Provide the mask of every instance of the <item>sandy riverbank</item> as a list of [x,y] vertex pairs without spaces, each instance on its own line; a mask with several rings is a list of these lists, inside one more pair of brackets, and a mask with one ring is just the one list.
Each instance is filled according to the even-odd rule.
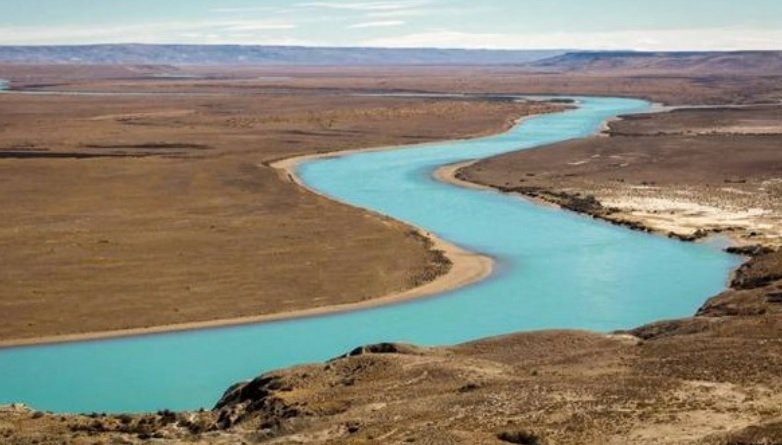
[[[438,181],[459,187],[477,190],[491,191],[498,192],[498,189],[489,185],[465,180],[459,176],[459,172],[464,169],[468,168],[481,161],[479,160],[466,161],[443,166],[435,170],[432,175]],[[521,199],[533,202],[537,205],[565,210],[562,206],[548,200],[520,194],[516,195]]]
[[[365,302],[365,307],[377,306],[401,302],[433,295],[462,287],[479,281],[489,276],[493,269],[493,261],[490,257],[471,252],[451,243],[424,229],[405,222],[399,222],[388,217],[370,210],[362,209],[377,217],[394,224],[400,224],[410,227],[420,235],[430,240],[432,244],[431,249],[440,250],[451,262],[451,267],[447,273],[422,286],[399,293],[393,293],[380,298]],[[300,186],[312,192],[330,199],[335,199],[324,195],[303,183],[296,173],[297,166],[303,162],[323,158],[347,155],[360,152],[389,150],[395,147],[385,147],[367,150],[347,150],[335,153],[307,155],[285,159],[272,163],[272,166],[281,172],[283,179],[291,180]]]
[[433,295],[468,285],[488,277],[492,273],[493,259],[467,251],[445,241],[427,232],[417,229],[424,236],[431,240],[433,249],[441,250],[452,263],[449,272],[424,285],[401,292],[359,302],[255,316],[242,317],[229,319],[184,323],[141,328],[35,338],[16,340],[0,341],[0,348],[99,340],[148,335],[227,327],[314,317],[360,310],[400,303]]
[[478,162],[474,160],[472,161],[466,161],[443,166],[437,169],[433,173],[433,177],[439,181],[460,187],[481,190],[496,190],[489,186],[488,186],[459,179],[456,174],[460,169],[468,167]]
[[[182,323],[150,327],[68,335],[51,336],[17,340],[0,341],[0,348],[7,347],[25,346],[96,340],[168,333],[288,320],[313,317],[347,312],[400,303],[441,293],[477,282],[489,276],[493,269],[493,260],[489,257],[470,252],[446,241],[431,233],[417,227],[397,221],[383,215],[367,211],[389,224],[407,226],[431,242],[431,249],[441,251],[451,263],[448,272],[421,286],[360,302],[281,312],[272,314],[197,322]],[[361,152],[389,150],[395,147],[380,147],[367,149],[355,149],[319,154],[299,156],[273,162],[271,165],[280,172],[281,179],[291,181],[315,194],[326,196],[306,186],[296,174],[296,166],[305,161],[321,158],[340,156]]]

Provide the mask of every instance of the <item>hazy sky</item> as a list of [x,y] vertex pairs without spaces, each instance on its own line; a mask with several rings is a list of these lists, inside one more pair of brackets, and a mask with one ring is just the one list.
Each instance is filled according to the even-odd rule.
[[129,42],[150,43],[223,43],[337,46],[417,46],[487,48],[694,49],[782,49],[782,0],[373,0],[327,0],[317,1],[295,0],[0,0],[0,44],[56,44]]

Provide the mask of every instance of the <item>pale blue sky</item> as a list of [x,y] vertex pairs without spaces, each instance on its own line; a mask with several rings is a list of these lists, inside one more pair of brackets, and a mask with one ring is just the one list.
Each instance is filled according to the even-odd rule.
[[0,44],[62,44],[130,42],[151,43],[219,43],[316,45],[321,46],[411,46],[507,48],[664,49],[782,49],[782,0],[387,0],[0,0]]

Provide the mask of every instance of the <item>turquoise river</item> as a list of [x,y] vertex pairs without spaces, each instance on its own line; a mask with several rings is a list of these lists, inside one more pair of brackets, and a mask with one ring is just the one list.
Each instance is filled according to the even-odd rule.
[[310,161],[299,166],[298,173],[307,185],[337,199],[415,224],[467,249],[489,255],[497,261],[493,276],[479,283],[430,298],[354,312],[259,324],[74,343],[0,349],[0,403],[22,402],[42,410],[77,412],[124,412],[211,407],[229,385],[276,368],[329,359],[362,344],[385,341],[398,341],[429,345],[449,344],[518,331],[558,328],[574,328],[604,331],[633,327],[655,320],[692,315],[708,297],[724,289],[728,274],[740,261],[712,245],[685,243],[630,230],[491,191],[460,188],[435,181],[431,174],[440,166],[594,134],[604,120],[620,114],[647,110],[650,104],[640,100],[605,98],[578,98],[579,108],[529,119],[504,134],[484,138],[353,154]]

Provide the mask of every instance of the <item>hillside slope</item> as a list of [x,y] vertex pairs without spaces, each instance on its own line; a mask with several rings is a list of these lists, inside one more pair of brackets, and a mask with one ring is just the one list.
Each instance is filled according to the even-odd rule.
[[621,51],[619,52],[572,52],[529,63],[530,67],[540,69],[571,72],[576,71],[593,72],[642,73],[664,73],[680,75],[711,74],[773,75],[782,71],[782,51],[701,52],[643,52]]
[[471,65],[494,64],[520,64],[561,54],[561,51],[512,50],[480,50],[413,48],[408,49],[374,48],[348,48],[236,45],[158,45],[136,44],[107,44],[103,45],[59,46],[0,46],[0,62],[19,63],[78,64],[161,64],[184,65]]

